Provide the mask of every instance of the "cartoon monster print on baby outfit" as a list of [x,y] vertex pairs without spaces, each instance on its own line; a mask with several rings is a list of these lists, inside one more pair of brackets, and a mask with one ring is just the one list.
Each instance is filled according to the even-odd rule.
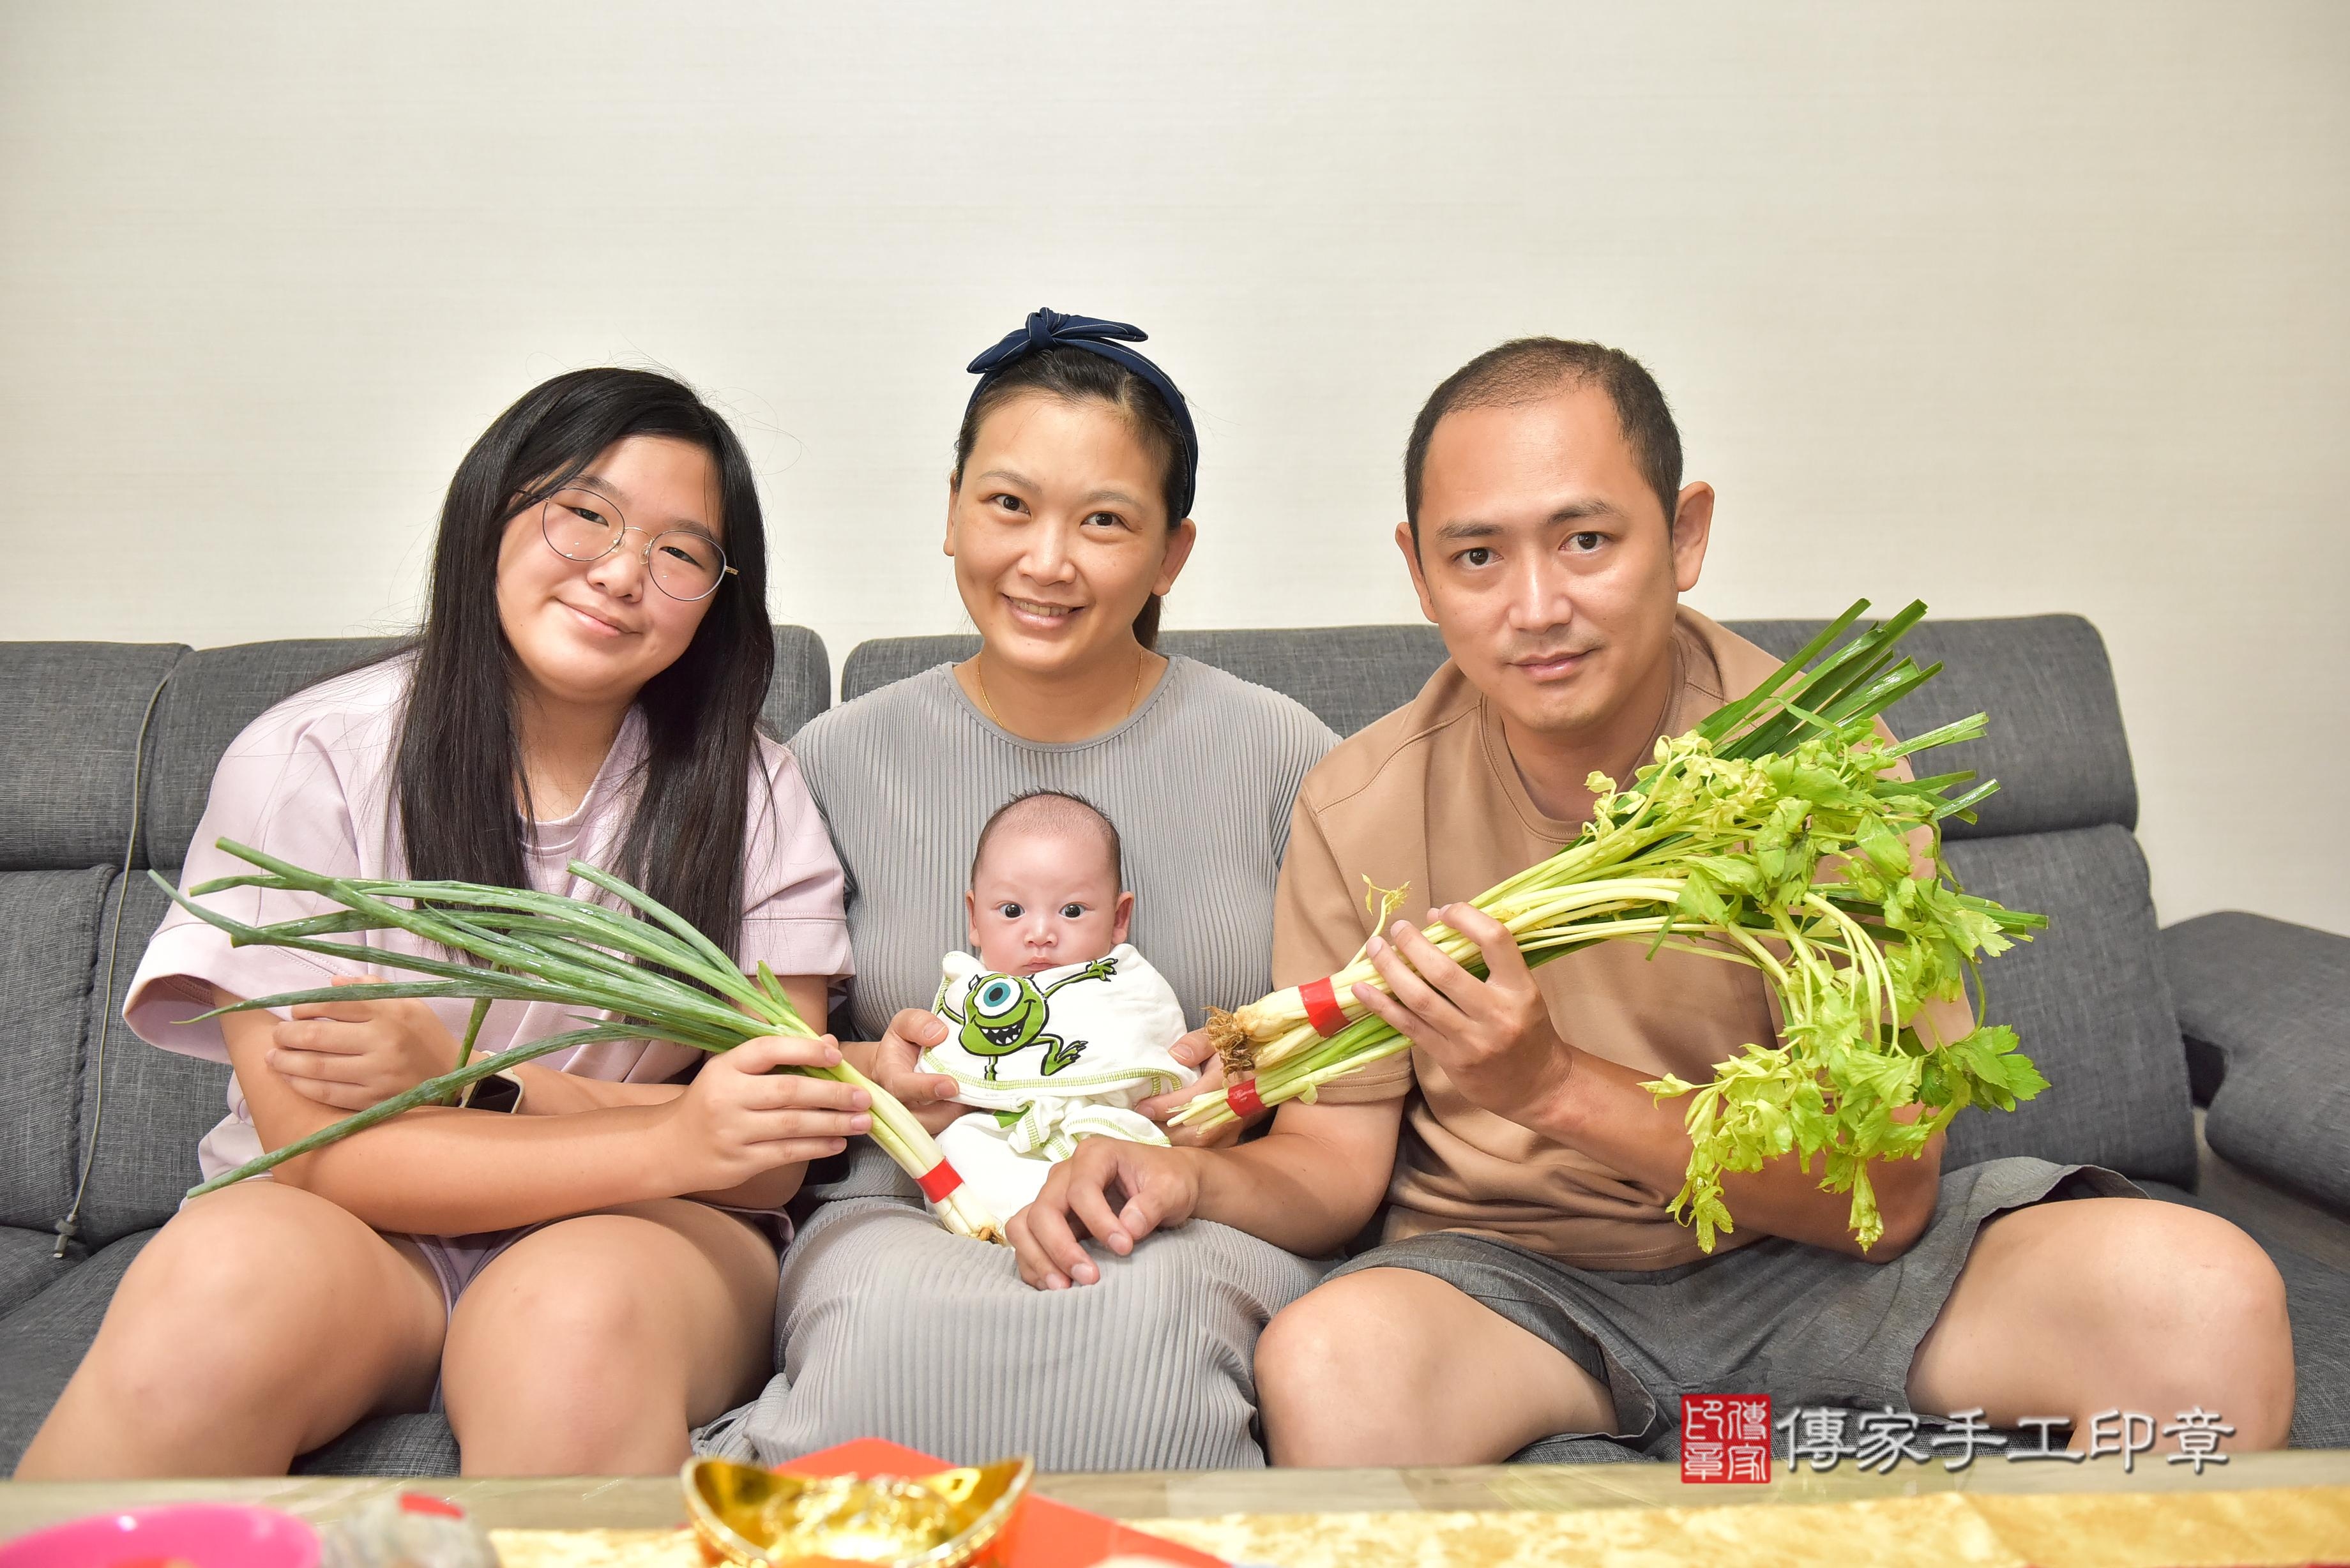
[[1045,1047],[1040,1073],[1048,1077],[1075,1063],[1087,1048],[1086,1040],[1066,1040],[1045,1030],[1050,1019],[1050,997],[1066,987],[1087,981],[1106,981],[1116,976],[1118,965],[1112,958],[1097,959],[1040,988],[1027,977],[995,974],[977,975],[964,989],[964,1012],[957,1012],[948,996],[951,984],[943,982],[936,1003],[939,1015],[959,1026],[957,1044],[969,1054],[985,1059],[984,1078],[995,1081],[999,1060],[1036,1045]]
[[950,1025],[945,1038],[920,1053],[922,1070],[952,1077],[957,1100],[972,1109],[938,1135],[941,1152],[991,1208],[1007,1217],[1034,1200],[1053,1161],[1067,1158],[1085,1137],[1108,1137],[1163,1145],[1164,1134],[1131,1107],[1144,1097],[1170,1092],[1193,1081],[1197,1073],[1171,1053],[1187,1026],[1182,1007],[1166,981],[1131,945],[1120,943],[1107,955],[1026,976],[994,973],[965,951],[946,954],[931,1011]]

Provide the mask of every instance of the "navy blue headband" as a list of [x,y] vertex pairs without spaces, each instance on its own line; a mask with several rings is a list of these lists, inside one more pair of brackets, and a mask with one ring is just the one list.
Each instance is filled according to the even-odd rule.
[[1041,308],[1030,314],[1024,327],[1010,334],[973,359],[966,369],[981,378],[971,396],[973,404],[994,379],[1034,350],[1055,348],[1078,348],[1109,360],[1137,375],[1156,392],[1170,411],[1180,431],[1181,450],[1177,453],[1176,507],[1170,524],[1189,516],[1195,494],[1199,444],[1186,400],[1170,378],[1149,358],[1121,344],[1146,341],[1147,334],[1132,326]]

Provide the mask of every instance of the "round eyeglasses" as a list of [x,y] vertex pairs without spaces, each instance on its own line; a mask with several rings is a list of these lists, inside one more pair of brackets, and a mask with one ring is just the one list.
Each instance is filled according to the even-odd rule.
[[[605,496],[586,489],[567,488],[554,493],[540,506],[542,534],[550,549],[567,559],[583,563],[597,562],[620,549],[629,529],[617,506]],[[653,584],[671,598],[691,602],[707,597],[738,569],[727,565],[723,546],[698,528],[670,528],[649,538],[641,556]]]

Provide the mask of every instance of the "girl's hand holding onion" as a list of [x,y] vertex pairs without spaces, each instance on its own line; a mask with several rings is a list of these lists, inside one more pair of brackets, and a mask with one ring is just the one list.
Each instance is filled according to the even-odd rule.
[[777,1070],[792,1066],[824,1068],[839,1064],[840,1053],[830,1036],[805,1039],[769,1036],[753,1040],[707,1059],[683,1095],[656,1109],[664,1189],[681,1194],[729,1189],[785,1166],[799,1164],[841,1152],[847,1137],[869,1130],[871,1096],[849,1084]]
[[[459,1044],[428,1004],[415,998],[305,1003],[290,1009],[291,1020],[275,1026],[266,1064],[300,1095],[320,1104],[348,1112],[365,1109],[452,1069],[458,1062]],[[383,982],[380,975],[337,978],[336,986]]]

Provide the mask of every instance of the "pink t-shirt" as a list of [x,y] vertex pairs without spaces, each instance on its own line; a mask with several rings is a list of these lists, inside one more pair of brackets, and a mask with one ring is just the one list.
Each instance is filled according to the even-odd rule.
[[[278,703],[250,724],[223,755],[183,871],[182,888],[255,869],[213,846],[224,836],[317,871],[371,879],[407,876],[389,775],[411,664],[400,659],[334,679]],[[744,912],[738,961],[747,973],[763,959],[778,975],[844,978],[852,972],[841,870],[818,813],[786,748],[762,738],[745,842]],[[378,972],[398,980],[405,971],[268,946],[233,947],[224,933],[174,907],[151,938],[123,1006],[126,1023],[145,1041],[167,1049],[224,1062],[228,1058],[219,1022],[187,1022],[211,1006],[211,986],[247,998],[317,988],[338,976]],[[646,749],[642,716],[632,709],[592,785],[571,815],[537,823],[526,861],[534,888],[587,898],[596,891],[568,875],[569,860],[610,865],[627,824]],[[606,1081],[660,1083],[688,1076],[703,1054],[667,1043],[627,1041],[575,1047],[540,1060],[563,1071]],[[503,1002],[491,1007],[474,1050],[491,1054],[606,1016],[567,1007]],[[199,1162],[207,1179],[264,1152],[234,1075],[227,1086],[228,1115],[202,1142]],[[331,905],[312,895],[238,888],[206,898],[205,904],[245,923],[264,924],[329,911]],[[369,933],[374,950],[425,953],[427,946],[402,931]],[[472,1011],[469,1001],[428,1002],[459,1039]]]

